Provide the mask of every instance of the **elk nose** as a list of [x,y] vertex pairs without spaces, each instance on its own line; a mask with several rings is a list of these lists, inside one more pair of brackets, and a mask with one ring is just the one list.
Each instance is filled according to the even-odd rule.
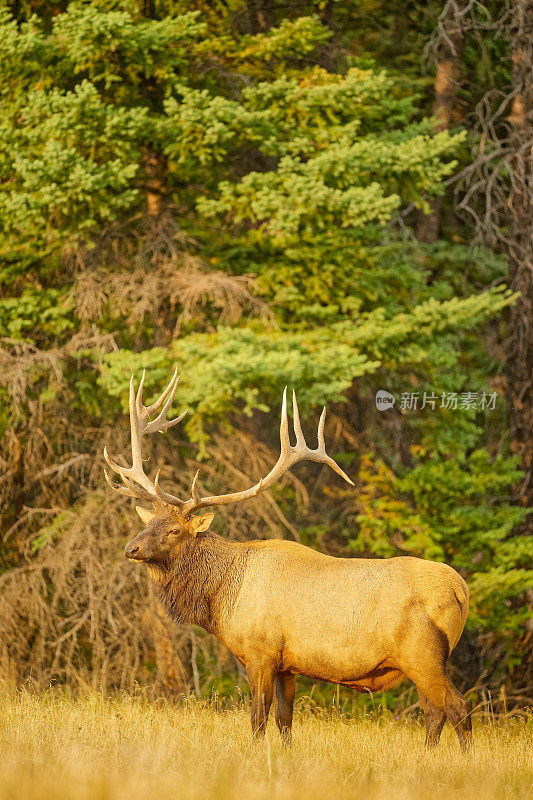
[[134,558],[139,557],[140,551],[138,546],[126,545],[125,551],[124,552],[124,556],[127,558]]

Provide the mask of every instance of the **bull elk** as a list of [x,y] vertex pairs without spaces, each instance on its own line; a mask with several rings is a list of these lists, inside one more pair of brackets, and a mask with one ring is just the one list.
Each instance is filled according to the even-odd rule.
[[326,452],[324,437],[325,408],[318,424],[318,447],[310,450],[304,438],[293,391],[294,446],[289,439],[286,390],[283,396],[280,431],[281,453],[271,471],[254,486],[239,492],[202,497],[197,488],[198,471],[192,482],[190,499],[182,500],[160,487],[158,471],[153,481],[144,473],[141,445],[143,435],[166,430],[180,422],[187,411],[171,421],[167,419],[179,379],[177,370],[157,402],[145,408],[142,402],[144,372],[137,395],[131,378],[129,407],[131,431],[132,467],[124,468],[103,451],[108,465],[121,477],[122,483],[113,482],[106,473],[106,480],[118,493],[153,503],[153,511],[136,507],[146,528],[126,545],[124,556],[131,561],[147,565],[157,595],[169,616],[177,622],[199,625],[222,641],[246,668],[252,692],[251,717],[253,735],[263,735],[274,694],[276,721],[284,741],[290,741],[296,674],[369,692],[397,686],[405,676],[415,683],[425,715],[426,745],[436,745],[446,718],[453,724],[463,749],[471,743],[471,724],[468,704],[447,677],[446,662],[461,635],[468,612],[468,589],[463,579],[446,564],[409,557],[379,559],[331,557],[297,543],[280,540],[231,542],[209,531],[214,514],[194,515],[201,509],[248,500],[273,485],[285,471],[304,459],[326,464],[352,486],[352,481]]

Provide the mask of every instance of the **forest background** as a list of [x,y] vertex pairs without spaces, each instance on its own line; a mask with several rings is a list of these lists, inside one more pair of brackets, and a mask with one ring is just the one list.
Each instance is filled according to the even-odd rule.
[[[103,481],[103,447],[129,460],[128,379],[147,368],[145,397],[156,396],[178,362],[182,376],[175,407],[191,409],[184,426],[150,444],[149,472],[162,465],[162,483],[185,495],[198,467],[202,489],[213,493],[244,488],[263,475],[277,458],[280,400],[285,384],[296,390],[310,443],[321,405],[328,405],[327,448],[356,482],[352,490],[319,465],[301,465],[263,497],[217,512],[213,529],[232,539],[287,537],[334,555],[387,557],[402,554],[447,561],[465,577],[471,590],[470,620],[452,663],[455,683],[474,694],[499,689],[500,704],[526,705],[532,680],[531,588],[533,479],[531,174],[533,9],[530,0],[429,2],[384,0],[278,2],[274,0],[31,2],[0,2],[0,559],[0,677],[18,685],[64,685],[70,690],[132,691],[138,685],[166,695],[231,696],[246,689],[245,677],[232,655],[200,629],[178,628],[166,619],[152,594],[145,570],[122,559],[123,544],[140,529],[131,501],[115,495]],[[384,412],[376,409],[375,394],[381,388],[395,395],[396,404]],[[313,697],[326,701],[335,688],[315,687]]]

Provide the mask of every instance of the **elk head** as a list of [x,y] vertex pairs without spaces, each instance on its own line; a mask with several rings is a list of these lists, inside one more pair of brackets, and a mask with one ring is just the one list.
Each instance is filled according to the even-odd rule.
[[[355,485],[333,459],[326,453],[324,435],[326,408],[322,412],[318,427],[318,447],[312,450],[307,446],[301,426],[296,398],[293,390],[293,406],[295,445],[291,445],[288,425],[286,387],[283,394],[280,429],[281,452],[278,460],[269,473],[251,488],[232,493],[202,497],[197,488],[198,470],[192,482],[190,499],[183,500],[163,490],[159,484],[159,469],[153,482],[144,472],[141,445],[142,438],[145,434],[164,431],[180,422],[186,414],[187,410],[171,421],[167,420],[167,414],[172,404],[179,380],[177,366],[173,377],[159,398],[148,408],[141,403],[145,376],[144,370],[137,394],[135,394],[133,374],[130,383],[129,412],[130,416],[132,467],[122,467],[112,459],[104,448],[105,461],[122,478],[122,484],[112,481],[104,469],[106,480],[114,490],[124,495],[151,502],[154,508],[153,512],[138,506],[135,508],[147,528],[125,546],[125,556],[133,561],[157,564],[168,561],[184,541],[208,529],[214,515],[208,514],[197,516],[193,513],[206,507],[236,503],[254,497],[271,486],[290,468],[301,461],[308,460],[327,464],[350,484]],[[159,410],[155,420],[149,417]]]
[[137,512],[146,525],[145,529],[126,545],[124,556],[132,561],[166,568],[178,554],[184,542],[193,538],[199,533],[208,529],[215,514],[206,514],[185,519],[175,512],[169,512],[164,507],[160,509],[160,514],[154,513],[137,506]]

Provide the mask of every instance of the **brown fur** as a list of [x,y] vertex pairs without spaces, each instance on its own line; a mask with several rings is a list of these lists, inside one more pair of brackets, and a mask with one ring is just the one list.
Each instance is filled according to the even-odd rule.
[[275,690],[276,720],[284,741],[290,741],[295,674],[300,674],[352,687],[360,691],[379,691],[396,685],[406,676],[416,684],[425,711],[428,747],[436,744],[446,717],[456,728],[462,747],[471,741],[469,707],[446,676],[446,659],[461,635],[468,609],[468,590],[460,575],[444,564],[405,557],[385,560],[332,558],[295,543],[279,541],[229,542],[206,530],[213,515],[185,519],[176,514],[161,511],[148,522],[147,528],[126,546],[125,556],[148,564],[157,594],[170,617],[178,622],[198,624],[224,642],[246,668],[252,691],[252,728],[255,736],[263,734]]

